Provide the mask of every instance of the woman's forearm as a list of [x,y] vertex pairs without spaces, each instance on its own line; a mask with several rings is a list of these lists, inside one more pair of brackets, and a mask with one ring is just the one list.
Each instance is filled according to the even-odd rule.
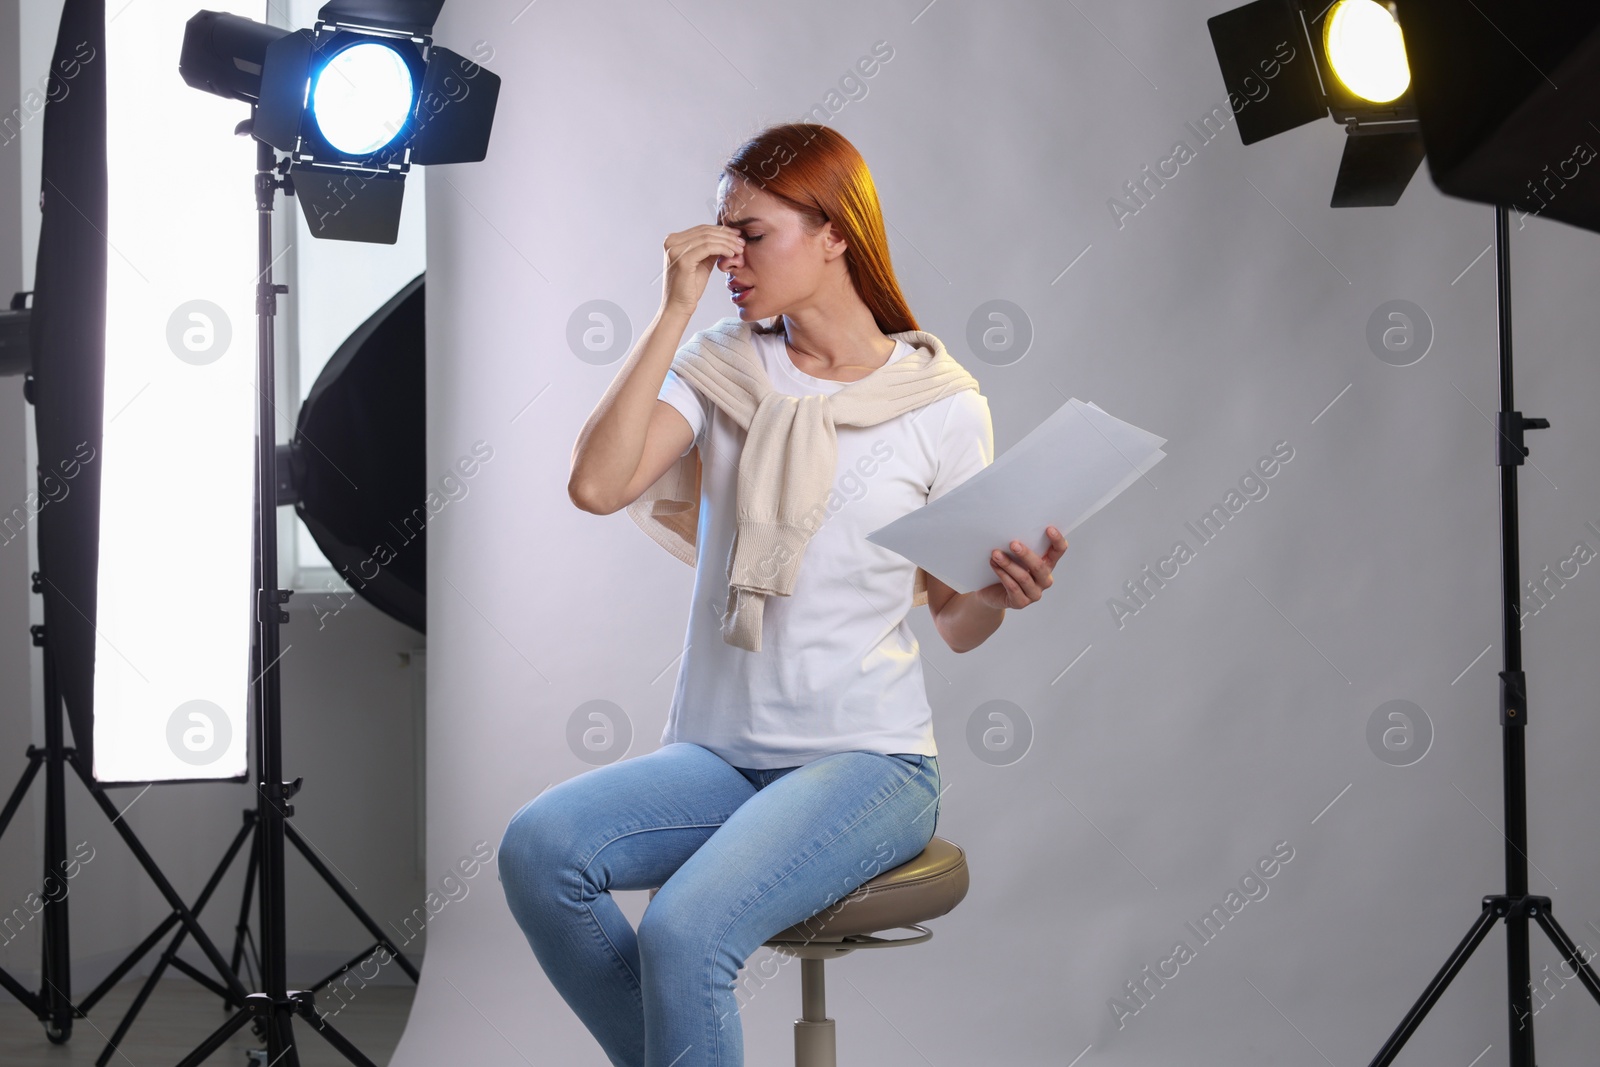
[[965,652],[980,645],[997,630],[1005,616],[1005,608],[991,608],[978,601],[975,592],[952,595],[935,617],[935,626],[948,645],[957,653]]
[[574,447],[568,491],[574,501],[604,502],[622,492],[640,465],[652,412],[666,375],[694,311],[664,304],[641,334],[638,341],[582,429]]

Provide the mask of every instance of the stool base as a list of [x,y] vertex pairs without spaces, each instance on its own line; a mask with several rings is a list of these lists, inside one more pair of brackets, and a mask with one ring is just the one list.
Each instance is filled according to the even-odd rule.
[[820,939],[804,942],[769,940],[765,945],[776,951],[801,960],[802,1017],[794,1023],[795,1067],[837,1067],[835,1021],[826,1015],[824,966],[826,961],[862,948],[879,948],[918,943],[932,938],[931,931],[917,923],[896,928],[917,931],[917,936],[894,939],[879,938],[872,935],[851,935],[830,940]]
[[802,1018],[795,1021],[795,1067],[837,1067],[835,1021],[826,1016],[825,997],[824,960],[819,958],[801,958]]

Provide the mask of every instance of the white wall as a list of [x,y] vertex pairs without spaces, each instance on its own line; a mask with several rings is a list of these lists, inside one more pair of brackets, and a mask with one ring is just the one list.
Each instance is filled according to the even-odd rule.
[[[282,691],[285,775],[306,779],[295,805],[295,824],[379,925],[393,934],[425,901],[420,826],[423,637],[356,599],[303,591],[288,604],[292,620],[283,630]],[[85,840],[96,856],[72,884],[70,904],[75,995],[82,996],[169,913],[164,901],[75,777],[67,785],[68,847]],[[276,267],[278,281],[300,278],[280,301],[280,358],[294,336],[325,360],[346,334],[423,266],[419,218],[387,260],[358,261],[348,253],[337,273],[325,242],[300,241]],[[242,810],[253,803],[251,785],[226,783],[113,790],[109,795],[183,897],[192,903],[241,824]],[[38,599],[28,592],[27,573],[38,564],[20,540],[0,548],[0,734],[0,788],[7,792],[23,768],[27,743],[43,743],[41,656],[28,645],[27,623],[42,621]],[[310,984],[372,940],[299,855],[287,861],[290,983]],[[32,284],[38,240],[38,191],[43,115],[24,124],[22,138],[0,148],[0,280],[4,295]],[[3,32],[4,18],[18,18],[14,0],[0,14],[0,51],[0,110],[8,111],[47,73],[61,9],[59,0],[22,4],[18,33]],[[0,845],[0,904],[8,911],[39,885],[44,782],[41,775]],[[0,504],[8,509],[33,487],[33,421],[18,379],[0,379]],[[202,919],[225,957],[230,951],[247,857],[240,855]],[[39,941],[32,928],[0,951],[0,965],[36,989]],[[322,307],[338,306],[285,337],[283,319],[290,321],[307,277]],[[152,596],[181,596],[185,576],[159,573]],[[396,967],[388,967],[376,981],[407,983]],[[420,217],[421,190],[409,190],[410,215]],[[180,952],[209,972],[191,940]],[[425,936],[402,946],[420,958]],[[289,421],[300,393],[279,407]],[[240,196],[249,196],[249,174],[240,175]],[[280,196],[278,219],[294,220]],[[135,973],[146,974],[157,949]],[[277,427],[280,442],[293,422]]]
[[[440,870],[546,786],[589,769],[566,745],[568,715],[588,699],[614,700],[632,723],[634,755],[655,748],[669,701],[692,577],[621,516],[576,511],[564,492],[573,440],[619,365],[590,366],[566,347],[568,317],[586,300],[614,300],[639,330],[657,307],[662,237],[704,220],[720,161],[761,124],[800,118],[880,39],[895,55],[831,120],[868,158],[885,205],[896,267],[917,315],[983,383],[1002,452],[1074,395],[1169,438],[1168,459],[1071,538],[1051,591],[968,656],[951,655],[922,612],[912,616],[923,646],[947,792],[938,833],[968,850],[972,890],[925,946],[853,955],[828,967],[843,1061],[1043,1064],[1134,1064],[1367,1062],[1502,882],[1500,781],[1495,279],[1491,207],[1442,198],[1423,171],[1394,209],[1329,210],[1343,134],[1328,121],[1244,149],[1232,128],[1203,146],[1184,125],[1227,103],[1204,20],[1230,6],[844,3],[752,8],[700,3],[512,4],[459,0],[447,6],[437,35],[460,51],[487,41],[504,82],[488,161],[433,171],[429,197],[430,459],[437,468],[481,437],[497,457],[430,539],[429,870]],[[1552,420],[1520,473],[1525,574],[1600,543],[1600,424],[1588,416],[1600,389],[1590,340],[1600,326],[1597,237],[1534,218],[1514,235],[1520,409]],[[1590,813],[1600,800],[1600,725],[1591,713],[1600,582],[1586,567],[1527,625],[1532,890],[1551,893],[1573,936],[1600,943],[1600,866]],[[551,988],[487,872],[473,895],[436,918],[430,960],[396,1064],[606,1063],[596,1044]],[[1503,935],[1494,932],[1407,1047],[1412,1062],[1465,1064],[1505,1039]],[[1269,887],[1121,1028],[1109,1006],[1250,868],[1280,840],[1295,850]],[[1368,318],[1392,298],[1420,304],[1437,334],[1425,359],[1406,368],[1383,363],[1365,341]],[[1365,739],[1371,715],[1394,698],[1419,704],[1436,733],[1428,754],[1408,768],[1382,762]],[[995,297],[1020,304],[1036,334],[1028,357],[1007,367],[984,359],[967,343],[970,316]],[[775,995],[754,997],[743,1011],[748,1062],[787,1062],[799,980],[787,969]],[[1215,541],[1201,546],[1185,529],[1281,440],[1294,456]],[[1543,1057],[1572,1059],[1600,1038],[1600,1018],[1571,981],[1537,1021]],[[999,699],[1033,732],[1025,757],[993,766],[967,741],[974,718]],[[1106,605],[1182,537],[1197,556],[1121,629]],[[1107,203],[1182,137],[1198,154],[1120,229]],[[729,313],[713,287],[691,330]],[[1558,958],[1536,931],[1534,971]],[[636,921],[641,893],[620,895]]]

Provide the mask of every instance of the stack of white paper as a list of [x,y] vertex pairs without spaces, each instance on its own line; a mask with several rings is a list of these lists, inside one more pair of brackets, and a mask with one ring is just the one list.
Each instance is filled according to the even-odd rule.
[[1009,552],[1010,541],[1018,539],[1042,557],[1051,545],[1044,528],[1052,524],[1066,534],[1098,511],[1162,459],[1165,439],[1107,414],[1095,404],[1073,398],[988,466],[931,504],[915,510],[869,534],[868,540],[905,556],[961,594],[997,582],[988,560],[995,547]]

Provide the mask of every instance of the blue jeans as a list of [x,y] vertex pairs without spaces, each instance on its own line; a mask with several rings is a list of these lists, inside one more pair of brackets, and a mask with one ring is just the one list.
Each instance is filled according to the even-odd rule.
[[[851,751],[823,756],[796,768],[737,769],[703,746],[681,742],[579,774],[544,791],[513,815],[500,843],[499,875],[511,911],[551,983],[600,1044],[614,1067],[743,1067],[744,1051],[734,984],[744,962],[770,937],[825,910],[869,879],[915,858],[933,837],[941,793],[936,757]],[[610,892],[659,888],[635,932]]]

